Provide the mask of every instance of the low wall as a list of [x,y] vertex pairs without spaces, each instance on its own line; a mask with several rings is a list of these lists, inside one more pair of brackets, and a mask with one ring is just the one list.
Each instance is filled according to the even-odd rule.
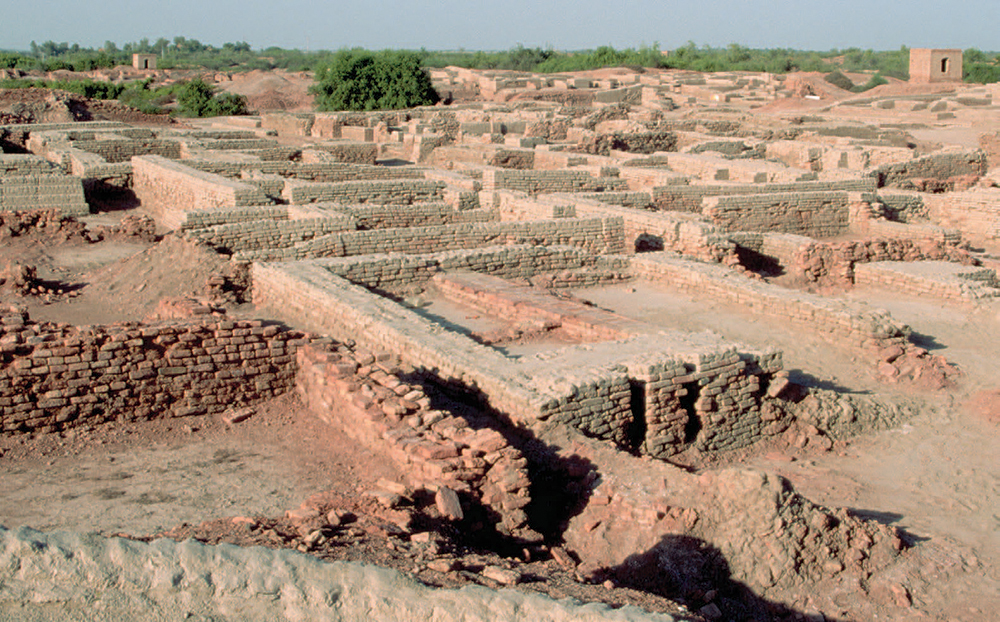
[[993,188],[983,189],[978,188],[966,191],[924,195],[924,201],[932,217],[943,226],[957,228],[969,237],[975,239],[1000,239],[1000,189]]
[[801,169],[791,168],[764,161],[744,160],[732,160],[696,154],[670,154],[667,159],[670,168],[678,173],[695,177],[705,181],[730,181],[744,183],[787,183],[812,180],[816,177],[815,173]]
[[899,162],[881,166],[867,174],[876,180],[879,187],[903,184],[908,181],[923,179],[929,180],[946,181],[952,178],[969,176],[975,179],[987,173],[987,156],[979,150],[950,153],[932,154],[904,162]]
[[290,247],[307,240],[336,231],[351,230],[356,228],[356,223],[348,216],[332,215],[307,217],[291,220],[259,220],[187,230],[186,237],[207,245],[219,252],[230,254],[245,251]]
[[740,195],[707,197],[703,198],[703,214],[725,231],[767,231],[807,235],[813,237],[833,237],[847,232],[850,222],[849,205],[852,201],[847,192],[804,192],[795,193]]
[[336,257],[382,253],[424,253],[473,248],[499,244],[566,245],[580,248],[595,254],[622,253],[623,223],[619,218],[591,218],[585,219],[509,222],[464,223],[449,225],[383,230],[340,232],[318,237],[290,248],[241,253],[238,258],[257,261],[298,260],[309,258]]
[[631,264],[632,272],[638,277],[652,281],[665,283],[696,298],[715,300],[735,304],[752,313],[768,316],[816,331],[826,340],[838,345],[857,348],[880,347],[905,344],[910,333],[909,327],[896,321],[886,311],[870,309],[862,305],[829,299],[813,294],[783,288],[747,278],[721,266],[701,263],[657,253],[635,255]]
[[481,209],[457,210],[447,203],[417,203],[410,205],[375,205],[371,204],[351,205],[315,203],[308,206],[332,215],[341,215],[352,218],[358,229],[380,229],[414,227],[480,222],[491,222],[498,219],[494,211]]
[[701,212],[704,197],[712,196],[813,192],[833,192],[837,191],[860,192],[873,192],[875,188],[875,179],[862,179],[826,182],[812,181],[784,184],[755,184],[751,185],[729,184],[703,184],[693,185],[675,184],[663,186],[657,186],[652,189],[652,198],[658,209],[673,211],[682,211]]
[[174,140],[165,139],[155,140],[151,139],[143,140],[109,139],[105,140],[87,140],[73,141],[72,147],[100,156],[110,163],[118,163],[130,161],[132,157],[143,155],[156,155],[171,159],[179,159],[181,155],[181,143]]
[[76,425],[85,425],[123,417],[138,419],[220,412],[237,405],[270,398],[291,389],[295,376],[294,348],[302,342],[302,335],[254,320],[233,321],[219,318],[160,324],[124,324],[84,327],[32,322],[24,314],[8,308],[0,319],[0,420],[4,431],[52,431]]
[[855,269],[855,283],[860,286],[872,286],[923,298],[933,298],[955,302],[966,302],[995,299],[1000,295],[1000,286],[995,271],[989,268],[962,266],[952,263],[936,261],[906,262],[885,261],[858,265]]
[[331,273],[375,291],[400,296],[423,292],[437,273],[455,271],[473,271],[511,279],[535,279],[563,271],[580,269],[595,266],[600,260],[575,248],[555,246],[503,245],[505,246],[489,246],[467,250],[451,250],[428,255],[376,255],[323,259],[315,262]]
[[85,201],[82,183],[79,178],[65,175],[47,175],[14,175],[0,176],[0,211],[55,210],[64,215],[73,216],[85,215],[90,213],[89,205]]
[[133,191],[144,207],[164,226],[171,228],[181,228],[185,225],[193,212],[223,208],[233,208],[267,204],[272,203],[260,189],[252,184],[238,182],[216,175],[199,171],[159,156],[138,156],[133,159]]
[[283,196],[289,203],[297,205],[320,202],[334,202],[352,204],[358,203],[405,204],[420,202],[440,201],[444,199],[445,183],[437,181],[411,180],[355,181],[336,183],[313,183],[294,180],[288,180],[286,184]]
[[522,193],[501,192],[495,194],[496,206],[502,220],[518,220],[546,218],[565,220],[573,217],[588,218],[620,218],[623,224],[623,252],[633,252],[651,250],[670,250],[714,262],[725,261],[734,257],[734,246],[717,226],[694,214],[662,212],[654,212],[605,203],[576,194],[554,194],[531,198]]
[[258,161],[185,160],[184,164],[196,169],[238,180],[245,171],[258,171],[298,180],[331,183],[350,181],[357,181],[389,179],[424,179],[423,169],[412,167],[391,167],[368,164],[357,164],[337,162],[305,163],[290,161]]
[[562,171],[495,169],[490,168],[483,171],[482,189],[487,192],[500,190],[508,190],[525,192],[529,194],[553,193],[593,192],[612,191],[619,192],[628,190],[625,180],[612,177],[595,177],[586,171],[578,170],[560,170]]

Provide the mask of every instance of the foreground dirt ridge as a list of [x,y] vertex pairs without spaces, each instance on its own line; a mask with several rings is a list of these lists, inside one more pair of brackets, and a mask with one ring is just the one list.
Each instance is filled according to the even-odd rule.
[[35,621],[73,620],[124,621],[193,619],[292,620],[482,620],[513,621],[526,619],[639,622],[673,622],[672,616],[652,614],[630,607],[614,609],[601,605],[557,601],[536,594],[471,586],[456,590],[432,589],[391,570],[353,563],[325,563],[294,551],[239,547],[228,545],[207,546],[195,541],[157,540],[149,543],[64,532],[43,533],[27,528],[14,530],[0,529],[0,583],[0,619]]

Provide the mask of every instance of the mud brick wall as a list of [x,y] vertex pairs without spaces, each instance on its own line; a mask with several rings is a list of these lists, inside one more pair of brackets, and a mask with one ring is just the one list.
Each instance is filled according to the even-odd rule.
[[596,192],[609,191],[620,192],[628,190],[626,180],[606,177],[596,177],[585,171],[564,170],[560,171],[542,171],[536,170],[526,171],[507,169],[484,169],[482,185],[484,191],[489,192],[500,190],[509,190],[525,192],[532,195],[557,192],[567,193],[578,192]]
[[868,174],[876,180],[879,187],[901,184],[908,180],[921,179],[948,180],[949,178],[966,176],[979,177],[987,173],[987,156],[979,150],[929,155],[903,162],[880,166]]
[[0,325],[0,420],[5,431],[53,430],[123,417],[139,419],[221,412],[235,405],[266,399],[292,389],[295,373],[294,348],[302,342],[301,335],[253,320],[233,321],[211,318],[200,321],[154,324],[127,324],[85,327],[31,322],[24,314],[6,312]]
[[575,216],[582,218],[621,218],[623,225],[623,241],[620,252],[632,252],[651,249],[660,250],[667,249],[715,262],[723,261],[734,255],[735,247],[717,226],[694,214],[654,212],[613,205],[596,200],[586,199],[574,194],[555,194],[530,198],[522,193],[502,192],[495,195],[498,202],[496,206],[502,220],[514,220],[544,218],[556,218],[560,220]]
[[535,170],[560,170],[577,166],[585,166],[588,162],[588,156],[569,152],[555,151],[544,149],[535,149]]
[[561,271],[577,269],[594,265],[600,261],[576,248],[553,246],[504,245],[467,250],[454,250],[427,255],[385,255],[313,260],[316,264],[336,275],[375,291],[401,296],[424,292],[433,276],[442,272],[471,271],[512,279],[531,279]]
[[251,223],[263,220],[285,220],[289,218],[289,206],[281,205],[256,205],[243,207],[208,209],[186,213],[180,227],[181,230],[189,230],[228,224],[240,223],[242,224]]
[[322,151],[327,153],[338,161],[346,163],[366,164],[375,165],[379,151],[378,145],[371,143],[363,143],[348,141],[310,145],[310,149]]
[[133,191],[144,207],[164,226],[171,228],[181,228],[186,222],[190,213],[209,209],[241,207],[255,205],[266,205],[272,202],[260,189],[251,184],[238,182],[216,175],[196,170],[160,156],[138,156],[133,159]]
[[594,254],[622,253],[623,223],[620,218],[591,218],[586,219],[509,222],[464,223],[449,225],[383,230],[340,232],[322,236],[286,249],[241,253],[239,258],[256,261],[295,260],[325,257],[338,257],[379,253],[423,253],[472,248],[500,244],[566,245],[583,249]]
[[461,390],[471,390],[489,406],[518,422],[535,421],[540,397],[524,385],[530,379],[518,378],[511,361],[494,349],[477,344],[463,335],[442,329],[439,325],[398,304],[350,283],[315,262],[277,263],[256,263],[252,265],[253,300],[257,306],[266,308],[289,323],[322,333],[343,341],[353,341],[367,350],[392,353],[434,382]]
[[526,459],[498,432],[489,428],[473,429],[465,419],[430,408],[430,401],[420,386],[404,383],[379,364],[374,355],[352,352],[344,347],[334,352],[306,345],[297,351],[299,373],[296,377],[296,389],[306,406],[323,420],[344,430],[355,440],[376,451],[387,453],[418,485],[445,486],[460,493],[467,493],[494,511],[500,517],[497,526],[504,535],[518,536],[527,535],[527,516],[523,509],[531,501]]
[[13,175],[54,175],[61,174],[62,170],[58,166],[39,156],[30,154],[14,154],[0,153],[0,177],[5,177]]
[[370,204],[350,205],[316,203],[309,206],[319,208],[326,212],[345,215],[353,219],[358,229],[381,229],[440,225],[473,222],[491,222],[497,220],[497,215],[492,210],[457,210],[447,203],[420,203],[409,205],[374,205]]
[[883,205],[882,210],[882,215],[889,220],[904,223],[914,223],[928,220],[929,212],[922,195],[915,193],[911,194],[895,193],[879,193],[876,200]]
[[744,183],[788,183],[815,179],[815,173],[800,169],[786,167],[763,161],[739,160],[731,160],[696,154],[670,154],[668,158],[669,167],[676,172],[695,177],[705,181],[730,181]]
[[760,184],[750,185],[728,184],[670,185],[654,187],[652,191],[654,203],[660,210],[702,212],[704,198],[710,196],[814,192],[834,192],[838,191],[859,192],[874,192],[876,182],[871,178],[826,182],[810,181],[786,184]]
[[786,289],[763,282],[748,279],[722,266],[700,263],[656,253],[635,255],[632,261],[632,271],[637,277],[667,284],[697,298],[722,301],[738,305],[750,312],[776,318],[816,332],[826,340],[838,346],[858,348],[878,348],[906,344],[911,331],[908,326],[897,321],[883,310],[870,309],[860,304],[828,299],[814,294]]
[[769,231],[807,235],[813,237],[832,237],[845,233],[850,225],[849,196],[846,192],[808,192],[800,193],[767,194],[708,197],[703,199],[703,214],[725,231]]
[[74,216],[90,214],[90,209],[84,198],[83,186],[80,178],[64,175],[55,175],[49,174],[35,175],[16,174],[12,175],[0,176],[0,211],[55,210],[64,215]]
[[260,126],[262,129],[275,131],[280,136],[309,136],[316,118],[315,115],[309,114],[275,113],[266,113],[261,115]]
[[873,237],[882,238],[912,240],[916,241],[923,240],[942,242],[951,245],[958,245],[961,241],[961,233],[954,229],[948,229],[928,224],[908,224],[880,219],[873,219],[864,222],[860,227],[857,223],[851,226],[853,230],[864,233]]
[[85,184],[90,180],[116,180],[117,185],[122,188],[132,187],[132,167],[131,162],[109,163],[102,156],[77,149],[68,149],[69,169],[72,175],[83,178]]
[[441,201],[444,197],[445,183],[436,181],[412,180],[358,181],[335,183],[313,183],[294,180],[288,180],[283,197],[291,204],[303,204],[320,202],[359,203],[392,203],[405,204],[421,202]]
[[604,192],[600,193],[581,193],[582,198],[595,200],[604,203],[618,205],[634,209],[648,209],[652,207],[652,198],[650,193],[646,192]]
[[541,289],[513,283],[492,275],[473,272],[449,272],[435,275],[431,280],[434,289],[449,299],[511,322],[530,322],[550,328],[559,327],[572,338],[588,342],[622,339],[634,330],[634,321],[605,310],[558,298]]
[[183,164],[199,170],[239,180],[245,172],[254,171],[299,180],[335,183],[339,182],[378,179],[424,179],[423,169],[411,167],[388,167],[372,165],[333,162],[315,163],[302,163],[290,161],[255,161],[185,160]]
[[651,193],[656,186],[686,185],[690,178],[679,173],[663,168],[636,166],[626,162],[619,169],[619,177],[626,180],[630,188],[634,190],[645,190]]
[[994,188],[984,189],[978,188],[966,191],[924,195],[924,201],[932,217],[943,226],[957,228],[969,237],[975,239],[1000,239],[1000,190]]
[[152,139],[140,140],[81,140],[72,142],[74,148],[89,152],[100,156],[110,163],[129,162],[133,156],[146,155],[156,155],[171,159],[179,159],[181,155],[181,143],[174,140],[156,140]]
[[356,225],[352,218],[346,216],[336,217],[331,215],[326,217],[320,216],[307,217],[293,220],[260,220],[215,226],[186,231],[186,236],[211,247],[217,251],[229,254],[243,251],[289,247],[306,240],[333,232],[354,229]]
[[923,298],[933,298],[955,302],[964,302],[995,299],[1000,295],[1000,286],[994,270],[981,267],[964,267],[952,263],[933,261],[911,263],[890,262],[866,263],[855,267],[854,278],[857,285],[878,287]]

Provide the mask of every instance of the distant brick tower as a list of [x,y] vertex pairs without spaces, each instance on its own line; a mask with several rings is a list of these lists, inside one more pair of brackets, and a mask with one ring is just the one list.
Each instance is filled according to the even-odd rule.
[[910,50],[909,80],[913,83],[928,83],[961,82],[963,77],[963,52],[959,49],[926,49],[918,48]]
[[157,56],[154,54],[132,54],[132,64],[135,69],[144,70],[156,70]]

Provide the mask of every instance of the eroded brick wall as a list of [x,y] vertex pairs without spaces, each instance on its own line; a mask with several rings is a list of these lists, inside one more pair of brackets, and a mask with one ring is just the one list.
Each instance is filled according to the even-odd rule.
[[233,406],[266,399],[288,391],[293,386],[295,373],[294,348],[305,341],[302,334],[263,324],[260,320],[232,320],[216,318],[153,324],[121,324],[85,327],[33,322],[23,312],[7,308],[0,319],[0,419],[4,431],[52,431],[78,424],[87,424],[120,418],[141,419],[221,412]]

